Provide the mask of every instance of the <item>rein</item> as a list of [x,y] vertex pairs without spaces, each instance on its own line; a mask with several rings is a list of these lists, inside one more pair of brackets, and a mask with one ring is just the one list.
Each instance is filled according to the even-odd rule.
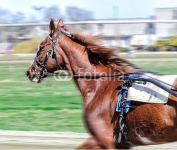
[[92,79],[97,79],[105,77],[113,77],[126,75],[121,73],[119,74],[114,74],[100,75],[73,75],[62,73],[50,73],[46,72],[45,75],[48,76],[61,76],[62,77],[67,76],[79,78]]
[[[142,80],[144,81],[146,80],[147,82],[151,81],[150,82],[154,84],[154,83],[158,86],[159,86],[158,82],[159,83],[163,84],[167,86],[171,86],[172,88],[177,89],[177,86],[174,86],[169,84],[165,82],[154,78],[143,73],[151,73],[155,75],[163,75],[165,74],[160,74],[155,72],[149,71],[138,71],[140,72],[136,72],[125,74],[120,73],[116,74],[112,74],[100,75],[73,75],[62,73],[51,73],[45,72],[44,75],[49,76],[54,76],[67,77],[65,76],[72,77],[86,79],[97,79],[105,77],[119,77],[117,76],[123,77],[119,80],[124,79],[125,76],[130,76],[131,78],[131,75],[135,75],[133,76],[137,78],[134,78],[131,80],[140,81],[140,77],[141,79],[140,75],[143,75],[149,78],[147,79]],[[176,94],[175,96],[177,96]]]

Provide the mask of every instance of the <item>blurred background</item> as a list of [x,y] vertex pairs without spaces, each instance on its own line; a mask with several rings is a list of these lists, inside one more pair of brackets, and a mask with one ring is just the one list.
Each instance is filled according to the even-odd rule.
[[167,0],[162,1],[158,0],[143,0],[141,4],[136,0],[132,2],[127,0],[123,1],[123,0],[97,1],[91,0],[77,0],[73,3],[68,0],[61,2],[56,0],[48,1],[36,1],[32,0],[24,3],[22,0],[14,0],[12,1],[8,0],[1,3],[0,12],[0,29],[1,33],[0,38],[0,53],[12,51],[15,53],[34,53],[34,49],[27,49],[27,45],[25,49],[21,50],[17,47],[25,43],[29,44],[33,43],[31,47],[35,47],[38,42],[37,39],[46,37],[48,33],[48,25],[51,18],[52,18],[57,22],[61,17],[67,25],[73,29],[81,29],[90,31],[104,35],[104,43],[109,46],[121,47],[120,51],[127,51],[133,48],[140,51],[144,50],[151,51],[177,51],[177,22],[175,21],[177,18],[177,2],[174,0],[167,1]]
[[[56,144],[60,145],[59,148],[63,145],[70,143],[71,147],[80,143],[87,136],[87,132],[82,121],[82,99],[77,89],[72,81],[64,82],[59,82],[51,78],[46,79],[43,83],[37,84],[29,82],[24,73],[34,58],[38,44],[50,33],[48,27],[51,17],[57,22],[60,17],[71,31],[81,30],[85,32],[89,32],[95,34],[102,34],[104,46],[117,47],[119,55],[148,70],[166,74],[177,74],[177,0],[132,0],[73,0],[75,1],[66,0],[62,1],[58,0],[30,0],[26,1],[22,0],[0,0],[0,86],[0,128],[3,132],[0,132],[0,142],[3,146],[6,137],[8,141],[11,136],[14,139],[20,140],[24,139],[23,135],[28,135],[32,138],[38,134],[42,135],[42,132],[50,132],[49,137],[53,137],[62,138],[58,141],[52,141]],[[74,136],[74,139],[70,138],[70,142],[62,141],[63,137],[69,138],[77,133],[77,138]],[[34,135],[28,132],[22,131],[35,131]],[[31,143],[27,139],[21,143]],[[42,143],[46,143],[45,138]],[[31,142],[36,142],[36,139]]]

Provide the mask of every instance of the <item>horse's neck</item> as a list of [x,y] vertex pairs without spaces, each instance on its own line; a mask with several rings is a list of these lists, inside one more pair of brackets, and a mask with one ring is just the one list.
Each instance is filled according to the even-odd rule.
[[81,73],[87,69],[87,71],[90,71],[94,68],[92,67],[88,60],[87,53],[85,50],[85,47],[74,42],[70,39],[68,37],[62,36],[61,35],[60,42],[60,46],[64,53],[66,59],[64,60],[67,61],[65,64],[69,64],[69,66],[66,66],[66,67],[69,72],[69,73],[74,74],[76,75]]
[[[96,65],[91,64],[92,58],[90,58],[89,54],[85,51],[85,47],[74,42],[68,38],[63,36],[60,39],[59,44],[64,53],[65,57],[67,60],[67,62],[64,62],[70,65],[67,68],[69,72],[70,73],[76,75],[94,75],[109,74],[118,73],[113,70],[113,68],[110,68],[100,63]],[[110,78],[92,79],[84,79],[74,78],[74,80],[80,91],[83,97],[85,105],[86,105],[91,101],[93,100],[95,95],[98,94],[105,92],[115,92],[116,87],[120,85],[122,83],[117,79]]]

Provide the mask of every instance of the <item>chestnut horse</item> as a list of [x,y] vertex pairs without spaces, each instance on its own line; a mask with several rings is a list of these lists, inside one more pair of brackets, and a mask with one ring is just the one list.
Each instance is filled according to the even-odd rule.
[[[34,61],[32,65],[27,70],[26,74],[31,81],[40,83],[43,78],[47,77],[47,73],[53,73],[57,70],[67,70],[72,77],[80,92],[83,98],[83,119],[87,129],[91,135],[78,149],[105,149],[128,148],[132,148],[131,144],[126,142],[126,139],[123,135],[120,144],[118,141],[120,128],[119,125],[119,120],[120,116],[118,112],[116,112],[117,98],[121,87],[123,83],[118,76],[92,79],[88,79],[77,77],[80,75],[94,75],[124,74],[133,72],[138,70],[138,68],[126,60],[116,55],[115,49],[102,46],[97,43],[99,37],[95,36],[86,36],[79,34],[72,34],[68,32],[62,20],[60,19],[56,27],[53,20],[50,21],[50,35],[42,42],[41,42]],[[130,111],[125,116],[125,121],[127,128],[127,132],[133,145],[143,145],[158,144],[177,141],[177,97],[170,95],[167,104],[153,104],[137,102],[132,102],[132,105],[137,107],[135,108],[130,108]],[[177,81],[175,81],[174,86],[177,86]]]

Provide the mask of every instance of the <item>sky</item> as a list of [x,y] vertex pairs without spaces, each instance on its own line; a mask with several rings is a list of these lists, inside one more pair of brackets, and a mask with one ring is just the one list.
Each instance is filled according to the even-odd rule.
[[[0,8],[3,8],[11,10],[12,12],[16,12],[19,11],[24,13],[28,15],[31,14],[39,15],[43,13],[42,11],[37,13],[33,8],[32,10],[32,6],[41,6],[48,7],[52,5],[57,5],[60,9],[63,14],[64,14],[66,5],[67,6],[76,6],[83,9],[88,10],[90,10],[94,12],[94,18],[97,19],[112,19],[116,17],[121,18],[119,19],[126,18],[146,18],[154,15],[154,8],[175,7],[177,7],[177,0],[0,0]],[[118,13],[113,13],[116,12]]]

